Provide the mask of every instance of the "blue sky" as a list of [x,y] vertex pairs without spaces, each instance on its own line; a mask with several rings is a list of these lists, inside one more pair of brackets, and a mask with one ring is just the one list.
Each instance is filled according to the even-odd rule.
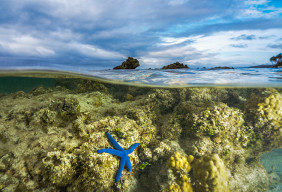
[[136,0],[23,0],[2,0],[0,8],[0,58],[4,59],[35,60],[73,65],[86,65],[99,68],[111,68],[119,64],[129,56],[137,58],[140,62],[142,68],[157,68],[178,61],[187,64],[191,67],[236,66],[247,66],[268,63],[270,57],[282,52],[282,0],[167,0],[152,0],[148,1]]

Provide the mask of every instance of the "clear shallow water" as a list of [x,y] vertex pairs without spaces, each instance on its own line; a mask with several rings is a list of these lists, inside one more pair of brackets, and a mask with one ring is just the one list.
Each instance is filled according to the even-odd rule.
[[[84,191],[109,191],[117,189],[121,191],[166,191],[169,187],[181,186],[192,187],[196,191],[200,191],[202,179],[196,172],[204,169],[219,170],[217,183],[223,183],[221,188],[219,184],[212,187],[219,191],[229,190],[234,192],[245,191],[281,191],[281,148],[262,156],[259,164],[260,154],[281,147],[282,130],[281,123],[281,101],[281,69],[253,69],[247,68],[231,70],[105,70],[90,70],[57,66],[43,67],[39,65],[35,67],[2,68],[0,72],[0,100],[2,105],[0,109],[0,190],[7,191],[76,191],[80,189]],[[119,159],[109,155],[97,155],[97,149],[112,147],[105,136],[107,130],[126,148],[137,141],[143,144],[132,156],[133,172],[124,171],[120,182],[115,183],[114,178],[117,171]],[[188,180],[181,176],[180,172],[169,165],[171,157],[182,158],[192,154],[195,164],[191,164],[192,171],[181,169],[182,173]],[[212,161],[220,167],[215,169],[206,165],[205,161]],[[276,175],[276,181],[270,178],[271,174]],[[165,87],[180,87],[175,89],[169,89]],[[204,182],[211,184],[212,179]],[[104,162],[110,162],[109,166]]]
[[110,81],[123,84],[124,83],[132,84],[142,86],[153,86],[176,87],[282,87],[282,68],[242,68],[223,70],[205,70],[183,69],[164,70],[158,69],[146,69],[124,70],[94,70],[90,68],[67,67],[61,65],[43,66],[38,65],[36,66],[1,67],[0,68],[0,72],[2,76],[14,73],[24,73],[29,75],[43,73],[62,75],[76,75],[82,77],[93,78],[97,78],[101,80]]

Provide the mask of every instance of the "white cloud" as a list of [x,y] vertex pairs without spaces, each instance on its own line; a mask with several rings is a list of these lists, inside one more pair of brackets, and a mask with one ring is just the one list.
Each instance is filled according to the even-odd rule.
[[126,57],[117,52],[112,51],[108,51],[94,46],[92,45],[85,44],[79,43],[70,43],[68,46],[76,52],[81,53],[86,56],[99,58],[110,59],[124,58]]
[[[282,29],[272,29],[268,30],[248,30],[236,31],[218,32],[211,35],[200,38],[190,45],[196,49],[196,50],[207,53],[215,53],[214,60],[226,65],[249,65],[253,63],[258,64],[263,64],[268,62],[269,58],[274,51],[278,52],[279,50],[268,47],[269,43],[276,40],[275,36],[281,36],[282,32]],[[242,35],[254,35],[259,38],[262,34],[265,36],[272,36],[272,38],[264,39],[258,38],[251,40],[232,40],[235,38]],[[235,47],[231,45],[236,44],[244,44],[244,47]]]
[[180,44],[186,42],[193,39],[190,38],[192,37],[182,37],[178,38],[172,37],[161,37],[161,43],[159,43],[156,45],[162,46],[166,46]]
[[39,56],[41,56],[46,57],[55,55],[55,51],[51,48],[45,44],[44,40],[37,38],[27,34],[22,34],[19,32],[15,30],[6,29],[0,28],[0,39],[1,51],[18,55]]
[[[275,42],[277,39],[282,37],[282,29],[271,29],[267,30],[251,30],[231,31],[217,32],[210,35],[202,36],[204,35],[198,36],[178,37],[163,37],[160,45],[162,45],[161,49],[149,52],[143,59],[144,61],[148,61],[156,65],[158,62],[158,58],[166,58],[167,61],[175,62],[174,58],[180,58],[182,63],[183,62],[190,65],[200,65],[213,66],[232,65],[236,66],[241,65],[260,64],[267,63],[270,57],[273,53],[281,51],[278,47],[269,47],[270,42]],[[250,40],[245,38],[237,39],[243,36],[250,37],[248,36],[257,37]],[[186,41],[189,43],[182,43]],[[245,46],[238,46],[243,45]]]
[[270,18],[275,17],[281,15],[282,11],[282,8],[276,7],[270,5],[268,4],[272,1],[266,0],[249,0],[245,2],[246,7],[242,10],[242,14],[237,16],[239,18],[243,18],[247,19],[254,18]]
[[[210,35],[199,38],[194,42],[191,43],[191,46],[195,47],[197,50],[206,51],[223,52],[242,51],[242,52],[249,51],[247,52],[254,51],[273,51],[273,49],[267,47],[268,43],[276,40],[277,37],[282,36],[282,29],[271,29],[267,30],[250,30],[230,31],[218,32]],[[260,37],[263,33],[263,36],[267,36],[271,37],[266,39],[262,38],[256,38],[252,40],[244,40],[246,39],[238,40],[234,40],[239,36],[243,36],[241,35],[249,36],[253,36]],[[249,46],[243,49],[238,47],[230,47],[230,44],[236,44],[234,43],[239,43],[237,44],[243,43],[248,45]]]
[[245,1],[245,4],[250,5],[262,5],[266,4],[270,2],[269,0],[249,0]]
[[6,28],[0,28],[0,39],[1,51],[3,52],[20,56],[31,56],[52,57],[57,55],[60,56],[65,56],[59,54],[67,54],[72,53],[83,55],[92,58],[102,58],[104,59],[123,58],[124,56],[118,52],[106,50],[98,47],[94,45],[87,44],[79,42],[80,38],[77,35],[70,32],[61,31],[53,32],[49,34],[39,33],[35,33],[31,32],[26,34],[21,32],[21,30],[18,30]]

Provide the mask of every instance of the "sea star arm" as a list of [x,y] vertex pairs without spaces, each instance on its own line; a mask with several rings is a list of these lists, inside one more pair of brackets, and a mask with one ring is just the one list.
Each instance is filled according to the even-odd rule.
[[127,151],[126,149],[127,154],[128,154],[132,153],[135,149],[137,147],[141,144],[140,143],[137,143],[133,144]]
[[124,150],[116,141],[107,131],[106,133],[108,138],[115,148],[121,151],[125,151]]
[[122,174],[123,169],[124,169],[125,164],[127,157],[129,160],[128,156],[124,157],[121,157],[119,168],[115,181],[116,181],[117,183],[120,178]]
[[133,171],[132,170],[132,166],[129,158],[126,159],[126,164],[129,172]]
[[97,150],[98,153],[103,153],[104,152],[109,153],[113,155],[118,155],[116,156],[122,157],[123,155],[124,154],[120,151],[115,149],[100,149],[102,150]]

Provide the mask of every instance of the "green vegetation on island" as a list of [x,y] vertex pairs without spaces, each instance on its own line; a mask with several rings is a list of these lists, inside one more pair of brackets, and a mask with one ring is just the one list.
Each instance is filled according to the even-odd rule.
[[272,67],[280,67],[278,68],[282,67],[282,55],[280,52],[279,54],[270,58],[270,62],[271,60],[272,64],[276,64]]

